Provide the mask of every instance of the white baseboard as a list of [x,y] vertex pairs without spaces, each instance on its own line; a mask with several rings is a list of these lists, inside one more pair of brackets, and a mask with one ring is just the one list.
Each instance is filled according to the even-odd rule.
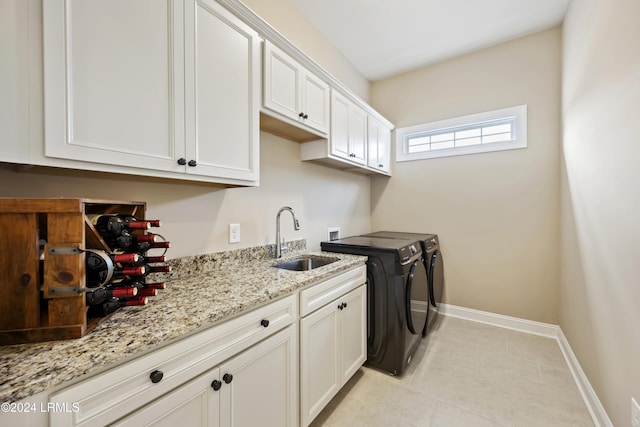
[[556,339],[558,335],[559,326],[545,323],[532,321],[478,310],[457,306],[446,304],[440,304],[438,311],[444,315],[491,325],[513,330]]
[[569,343],[561,329],[559,329],[557,339],[558,343],[584,401],[589,412],[596,427],[614,427],[605,410],[580,365],[578,360],[573,352]]
[[579,363],[560,327],[556,325],[522,319],[483,311],[441,303],[437,311],[443,315],[490,325],[551,338],[557,341],[563,355],[579,391],[596,427],[614,427]]

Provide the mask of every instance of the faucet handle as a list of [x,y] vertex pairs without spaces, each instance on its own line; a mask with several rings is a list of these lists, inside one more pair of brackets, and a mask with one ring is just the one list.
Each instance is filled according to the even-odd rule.
[[284,237],[282,237],[281,240],[281,254],[282,254],[288,251],[288,247],[284,246],[285,242]]

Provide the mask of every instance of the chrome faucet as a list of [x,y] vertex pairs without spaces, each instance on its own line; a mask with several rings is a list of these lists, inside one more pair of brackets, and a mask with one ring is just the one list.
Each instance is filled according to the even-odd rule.
[[280,217],[282,212],[286,210],[290,212],[293,218],[294,230],[299,230],[300,226],[299,222],[296,217],[294,211],[291,207],[285,206],[281,208],[277,211],[276,224],[276,248],[275,257],[279,259],[282,255],[282,252],[286,252],[287,248],[282,246],[284,241],[281,241],[280,224]]

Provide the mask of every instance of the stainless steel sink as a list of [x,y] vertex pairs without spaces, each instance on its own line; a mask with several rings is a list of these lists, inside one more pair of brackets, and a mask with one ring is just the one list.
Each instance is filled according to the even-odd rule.
[[294,271],[307,271],[326,265],[330,264],[339,260],[339,258],[317,256],[313,255],[305,255],[273,266],[276,268],[284,269]]

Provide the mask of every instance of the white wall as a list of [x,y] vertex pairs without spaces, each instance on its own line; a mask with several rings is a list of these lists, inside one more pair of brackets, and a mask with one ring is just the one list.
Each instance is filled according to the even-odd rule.
[[560,324],[583,368],[615,426],[630,426],[630,400],[633,395],[640,402],[640,219],[640,166],[640,25],[640,3],[635,0],[579,0],[571,3],[564,25],[563,83],[562,100],[563,128],[562,219],[562,275]]
[[517,150],[398,163],[394,163],[392,179],[377,177],[372,179],[372,228],[435,233],[439,235],[444,256],[446,285],[445,302],[456,305],[544,322],[558,323],[559,238],[560,76],[561,31],[555,28],[381,81],[372,84],[372,105],[399,127],[429,122],[528,103],[528,148]]

